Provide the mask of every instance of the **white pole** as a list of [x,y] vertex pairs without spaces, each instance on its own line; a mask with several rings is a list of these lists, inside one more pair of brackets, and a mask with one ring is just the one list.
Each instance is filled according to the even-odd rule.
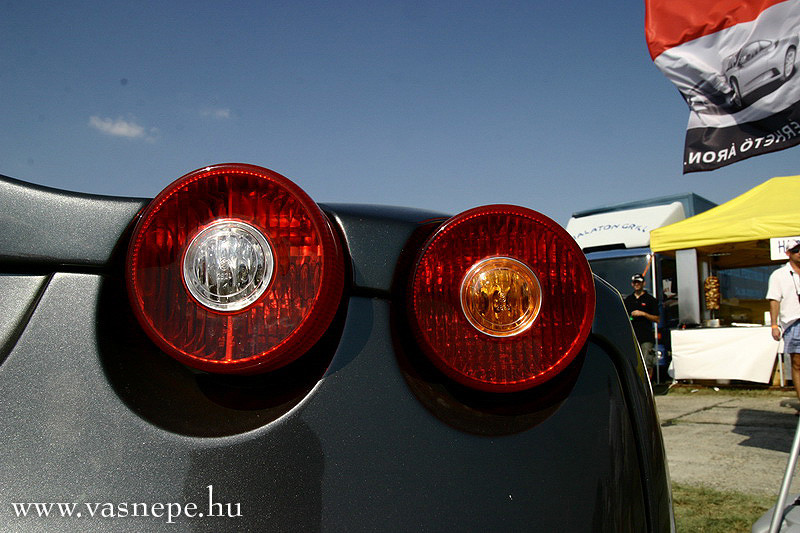
[[798,419],[798,425],[795,434],[787,466],[784,476],[777,503],[772,518],[770,526],[769,533],[778,533],[784,517],[784,509],[791,482],[793,477],[800,448],[800,419]]
[[[657,280],[656,266],[655,253],[651,252],[648,256],[648,261],[650,262],[651,270],[651,283],[653,295],[657,300],[658,297],[658,292],[656,284]],[[660,383],[660,368],[658,355],[659,353],[658,326],[658,322],[653,324],[655,341],[654,345],[655,355],[656,379],[656,383]],[[658,314],[660,319],[660,311]]]

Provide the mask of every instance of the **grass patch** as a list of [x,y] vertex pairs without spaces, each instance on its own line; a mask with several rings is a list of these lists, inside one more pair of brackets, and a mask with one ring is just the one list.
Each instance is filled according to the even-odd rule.
[[770,508],[776,503],[777,496],[750,495],[734,492],[720,491],[708,488],[673,483],[672,487],[677,530],[681,533],[731,533],[738,532],[749,533],[753,524]]

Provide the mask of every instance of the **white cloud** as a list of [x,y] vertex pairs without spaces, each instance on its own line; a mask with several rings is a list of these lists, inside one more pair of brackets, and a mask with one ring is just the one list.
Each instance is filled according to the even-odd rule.
[[201,111],[201,115],[205,117],[211,117],[211,118],[223,120],[232,118],[232,111],[228,108],[206,108]]
[[149,131],[134,121],[121,118],[114,119],[95,116],[91,116],[89,120],[89,125],[101,132],[116,137],[123,137],[131,139],[143,139],[149,141],[154,141],[158,130],[152,127]]

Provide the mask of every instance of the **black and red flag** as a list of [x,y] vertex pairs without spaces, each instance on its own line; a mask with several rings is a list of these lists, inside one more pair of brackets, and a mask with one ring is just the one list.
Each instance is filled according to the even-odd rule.
[[677,87],[690,108],[684,155],[684,172],[712,170],[746,158],[791,147],[800,143],[800,75],[798,71],[798,42],[800,38],[800,0],[646,0],[645,33],[651,56],[658,67]]

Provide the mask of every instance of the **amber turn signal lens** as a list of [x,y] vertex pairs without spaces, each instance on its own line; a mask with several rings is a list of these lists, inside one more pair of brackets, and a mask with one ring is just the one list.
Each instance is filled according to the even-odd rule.
[[466,274],[461,284],[461,302],[463,311],[470,324],[480,331],[492,336],[504,337],[517,335],[525,331],[533,324],[541,307],[542,294],[539,282],[532,270],[520,261],[506,257],[492,257],[478,262]]
[[490,205],[468,210],[445,221],[422,246],[410,280],[408,306],[410,325],[421,350],[443,374],[462,385],[488,392],[514,392],[529,389],[556,377],[582,352],[591,330],[595,304],[594,279],[587,260],[575,241],[561,226],[542,214],[520,206]]

